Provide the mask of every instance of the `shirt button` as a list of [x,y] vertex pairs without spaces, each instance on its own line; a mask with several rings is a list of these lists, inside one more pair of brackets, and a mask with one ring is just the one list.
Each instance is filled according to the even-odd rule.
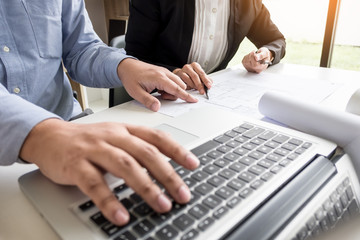
[[6,46],[5,45],[3,49],[4,51],[5,52],[9,52],[11,50]]
[[218,12],[217,11],[217,8],[213,8],[212,11],[214,13]]
[[214,38],[213,34],[212,36],[211,34],[209,37],[210,40],[213,40]]
[[17,87],[13,89],[13,92],[17,94],[20,93],[20,89]]
[[206,66],[210,63],[208,61],[205,61],[204,65]]

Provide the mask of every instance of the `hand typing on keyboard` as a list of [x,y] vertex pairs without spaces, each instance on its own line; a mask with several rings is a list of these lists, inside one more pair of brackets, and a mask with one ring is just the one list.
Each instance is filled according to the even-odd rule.
[[109,172],[116,177],[123,178],[127,185],[133,189],[154,210],[161,213],[169,211],[173,204],[158,185],[154,183],[143,168],[144,166],[154,178],[162,185],[175,201],[182,205],[190,200],[191,195],[188,187],[167,161],[163,159],[162,153],[188,169],[195,169],[199,164],[198,159],[190,152],[178,144],[168,135],[160,131],[144,127],[115,123],[78,124],[55,119],[48,119],[38,124],[30,133],[21,150],[20,157],[39,166],[42,173],[56,183],[79,186],[80,190],[90,197],[107,219],[117,225],[124,225],[131,219],[126,209],[115,196],[108,186],[103,177],[103,172]]

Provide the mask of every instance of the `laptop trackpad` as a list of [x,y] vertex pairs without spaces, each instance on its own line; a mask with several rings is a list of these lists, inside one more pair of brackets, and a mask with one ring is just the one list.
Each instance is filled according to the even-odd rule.
[[160,125],[153,127],[155,128],[163,131],[168,133],[179,143],[184,146],[189,144],[193,141],[199,138],[198,136],[191,134],[180,129],[179,129],[167,124],[160,124]]

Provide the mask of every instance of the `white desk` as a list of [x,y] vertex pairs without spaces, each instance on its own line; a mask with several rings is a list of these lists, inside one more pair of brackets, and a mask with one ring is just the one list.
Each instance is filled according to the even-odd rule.
[[[45,239],[50,240],[59,238],[26,198],[19,188],[17,180],[19,176],[36,168],[34,165],[25,165],[15,164],[11,166],[0,167],[0,239],[26,239],[30,240]],[[346,104],[353,92],[360,87],[360,72],[348,71],[305,66],[288,64],[281,63],[270,68],[266,71],[282,75],[299,77],[300,76],[314,78],[320,80],[346,83],[322,103],[325,105],[332,106],[338,109],[345,109]],[[121,105],[114,107],[121,108]],[[103,115],[101,111],[98,115]]]

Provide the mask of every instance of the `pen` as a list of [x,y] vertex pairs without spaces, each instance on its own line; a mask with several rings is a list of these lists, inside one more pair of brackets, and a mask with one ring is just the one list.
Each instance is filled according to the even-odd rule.
[[258,61],[257,62],[261,64],[266,64],[270,66],[271,64],[272,66],[272,62],[270,61],[268,61],[263,59]]
[[206,97],[209,101],[208,89],[206,85],[204,84],[203,84],[205,92]]
[[[272,66],[272,62],[270,61],[268,61],[263,59],[258,61],[257,62],[261,64],[266,64],[270,66],[271,64]],[[255,54],[259,53],[259,50],[258,50],[254,52],[257,53]]]

